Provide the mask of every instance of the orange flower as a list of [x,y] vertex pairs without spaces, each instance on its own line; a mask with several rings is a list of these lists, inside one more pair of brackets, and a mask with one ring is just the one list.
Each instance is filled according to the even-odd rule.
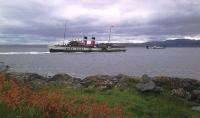
[[[0,73],[0,91],[1,93],[0,100],[6,104],[11,110],[15,110],[17,108],[28,105],[32,108],[37,107],[43,115],[44,118],[46,118],[53,117],[49,115],[51,115],[55,116],[57,118],[71,116],[69,117],[77,116],[81,115],[81,113],[87,114],[88,118],[97,118],[102,117],[107,118],[114,117],[118,118],[122,117],[123,111],[123,109],[119,107],[110,107],[106,102],[99,104],[95,102],[91,102],[91,101],[95,101],[96,97],[97,96],[86,96],[80,99],[78,99],[75,97],[70,97],[70,98],[64,95],[63,93],[59,92],[51,92],[47,90],[45,90],[37,92],[32,90],[29,86],[25,85],[20,85],[15,81],[11,80],[7,80],[4,75]],[[6,92],[1,92],[2,88],[2,87],[5,83],[5,82],[10,84],[11,88],[10,89],[5,91]]]
[[63,107],[65,106],[65,104],[62,100],[62,102],[60,102],[60,106]]

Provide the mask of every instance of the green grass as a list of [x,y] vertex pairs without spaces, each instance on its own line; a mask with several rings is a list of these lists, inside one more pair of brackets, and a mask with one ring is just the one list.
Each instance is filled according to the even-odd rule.
[[107,90],[103,91],[94,89],[84,89],[86,88],[78,89],[72,89],[60,87],[56,88],[52,87],[48,90],[55,91],[60,91],[64,92],[65,95],[70,96],[75,96],[79,98],[86,96],[96,96],[96,102],[99,103],[106,101],[110,106],[114,106],[118,105],[122,106],[125,110],[125,116],[123,117],[132,118],[200,118],[200,113],[192,111],[191,108],[193,104],[185,100],[179,98],[173,97],[166,93],[161,95],[158,95],[150,93],[146,94],[141,93],[134,89],[134,88],[126,90],[115,89]]
[[14,112],[13,112],[9,110],[8,109],[6,105],[2,103],[0,103],[0,118],[42,118],[42,116],[38,110],[36,109],[29,108],[25,109],[23,109],[23,111],[19,109],[18,109]]
[[[125,109],[124,117],[127,118],[200,118],[200,113],[192,111],[191,108],[193,103],[188,102],[179,98],[173,97],[166,93],[161,95],[156,95],[152,93],[144,94],[141,93],[134,89],[135,88],[124,90],[117,89],[103,90],[105,91],[100,90],[83,88],[77,89],[71,89],[66,87],[54,86],[49,86],[45,88],[46,90],[54,92],[59,91],[57,92],[62,92],[67,96],[81,98],[85,96],[96,96],[95,102],[100,103],[105,102],[105,101],[111,106],[120,106]],[[27,109],[24,111],[17,110],[14,112],[9,111],[3,103],[0,103],[0,118],[21,118],[23,115],[23,118],[37,118],[41,117],[41,114],[38,114],[37,109]]]

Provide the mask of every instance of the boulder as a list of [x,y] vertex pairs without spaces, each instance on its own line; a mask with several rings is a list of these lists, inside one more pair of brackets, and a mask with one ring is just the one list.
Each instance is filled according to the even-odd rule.
[[73,77],[69,75],[64,73],[59,73],[61,74],[57,74],[52,77],[47,80],[49,81],[66,81],[72,78]]
[[136,88],[142,92],[151,91],[153,91],[156,86],[154,82],[152,81],[148,81],[150,82],[141,82],[137,84],[136,83]]
[[159,86],[156,86],[153,91],[155,92],[153,93],[159,93],[159,94],[163,92],[163,88]]
[[146,74],[144,74],[141,78],[141,82],[148,82],[153,80],[154,79],[150,77]]
[[192,100],[200,103],[200,90],[193,90],[191,93],[191,98]]
[[116,88],[127,89],[131,87],[133,82],[139,81],[136,78],[122,74],[120,74],[116,76],[103,75],[99,75],[89,76],[84,79],[83,80],[83,84],[85,87],[94,88],[103,89]]
[[131,84],[137,81],[134,77],[129,76],[122,74],[118,74],[120,75],[114,76],[112,80],[115,85],[113,86],[116,88],[128,89],[129,88],[132,86]]
[[198,80],[192,79],[182,79],[181,83],[180,84],[182,87],[183,88],[188,91],[193,91],[191,90],[199,89],[200,85],[200,82]]
[[26,77],[27,75],[28,81],[41,80],[46,81],[48,79],[38,74],[34,73],[25,73]]
[[165,77],[161,76],[160,77],[156,77],[153,81],[157,84],[156,85],[164,86],[168,88],[173,89],[183,88],[183,89],[188,91],[191,92],[191,91],[196,89],[200,89],[200,81],[194,79],[184,78],[169,77]]
[[78,88],[82,87],[82,80],[79,78],[73,78],[75,77],[72,78],[67,80],[67,84],[73,88]]
[[191,95],[190,92],[187,91],[182,88],[177,88],[179,89],[174,89],[171,91],[171,95],[174,96],[180,97],[186,99],[191,99]]
[[8,71],[10,67],[7,65],[6,66],[4,62],[0,62],[0,72],[7,72]]
[[29,73],[15,72],[8,72],[7,74],[6,72],[6,77],[9,79],[14,79],[21,83],[23,83],[37,80],[38,81],[45,81],[48,79],[38,74],[34,73]]
[[48,80],[49,83],[59,85],[65,85],[71,88],[80,88],[82,85],[82,80],[79,78],[75,78],[69,75],[64,73],[59,73],[61,74],[57,74],[53,76],[53,77]]
[[114,86],[116,83],[116,82],[111,80],[113,80],[113,77],[108,75],[96,75],[92,76],[89,76],[83,79],[83,86],[91,88],[91,87],[99,89],[108,89],[114,87]]
[[192,109],[194,111],[200,112],[200,106],[193,106]]
[[143,75],[141,78],[140,82],[137,84],[136,83],[136,87],[139,91],[144,92],[148,92],[161,93],[162,92],[162,88],[157,86],[156,85],[153,80],[152,78],[147,75]]

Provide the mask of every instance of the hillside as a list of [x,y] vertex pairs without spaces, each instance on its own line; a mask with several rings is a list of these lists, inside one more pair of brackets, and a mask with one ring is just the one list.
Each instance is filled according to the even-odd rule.
[[174,47],[200,47],[200,40],[183,39],[182,39],[177,39],[173,40],[159,41],[154,41],[142,43],[124,43],[125,46],[130,47],[138,47],[153,46],[159,46]]

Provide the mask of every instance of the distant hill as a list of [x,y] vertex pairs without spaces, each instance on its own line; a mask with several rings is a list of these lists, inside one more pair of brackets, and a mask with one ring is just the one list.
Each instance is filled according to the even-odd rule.
[[[174,40],[158,41],[153,41],[142,43],[117,43],[119,46],[119,44],[127,47],[140,47],[153,46],[157,46],[172,47],[200,47],[200,40],[183,39],[176,39]],[[11,44],[7,45],[9,44],[5,45],[6,44],[2,45],[0,44],[1,47],[6,46],[4,47],[12,46],[10,47],[15,46],[21,46],[34,47],[38,46],[36,47],[47,47],[47,45],[40,45],[36,44],[31,45],[15,44]]]
[[200,40],[183,39],[182,39],[177,39],[173,40],[159,41],[154,41],[142,43],[124,43],[125,46],[130,47],[138,47],[153,46],[158,46],[173,47],[200,47]]

